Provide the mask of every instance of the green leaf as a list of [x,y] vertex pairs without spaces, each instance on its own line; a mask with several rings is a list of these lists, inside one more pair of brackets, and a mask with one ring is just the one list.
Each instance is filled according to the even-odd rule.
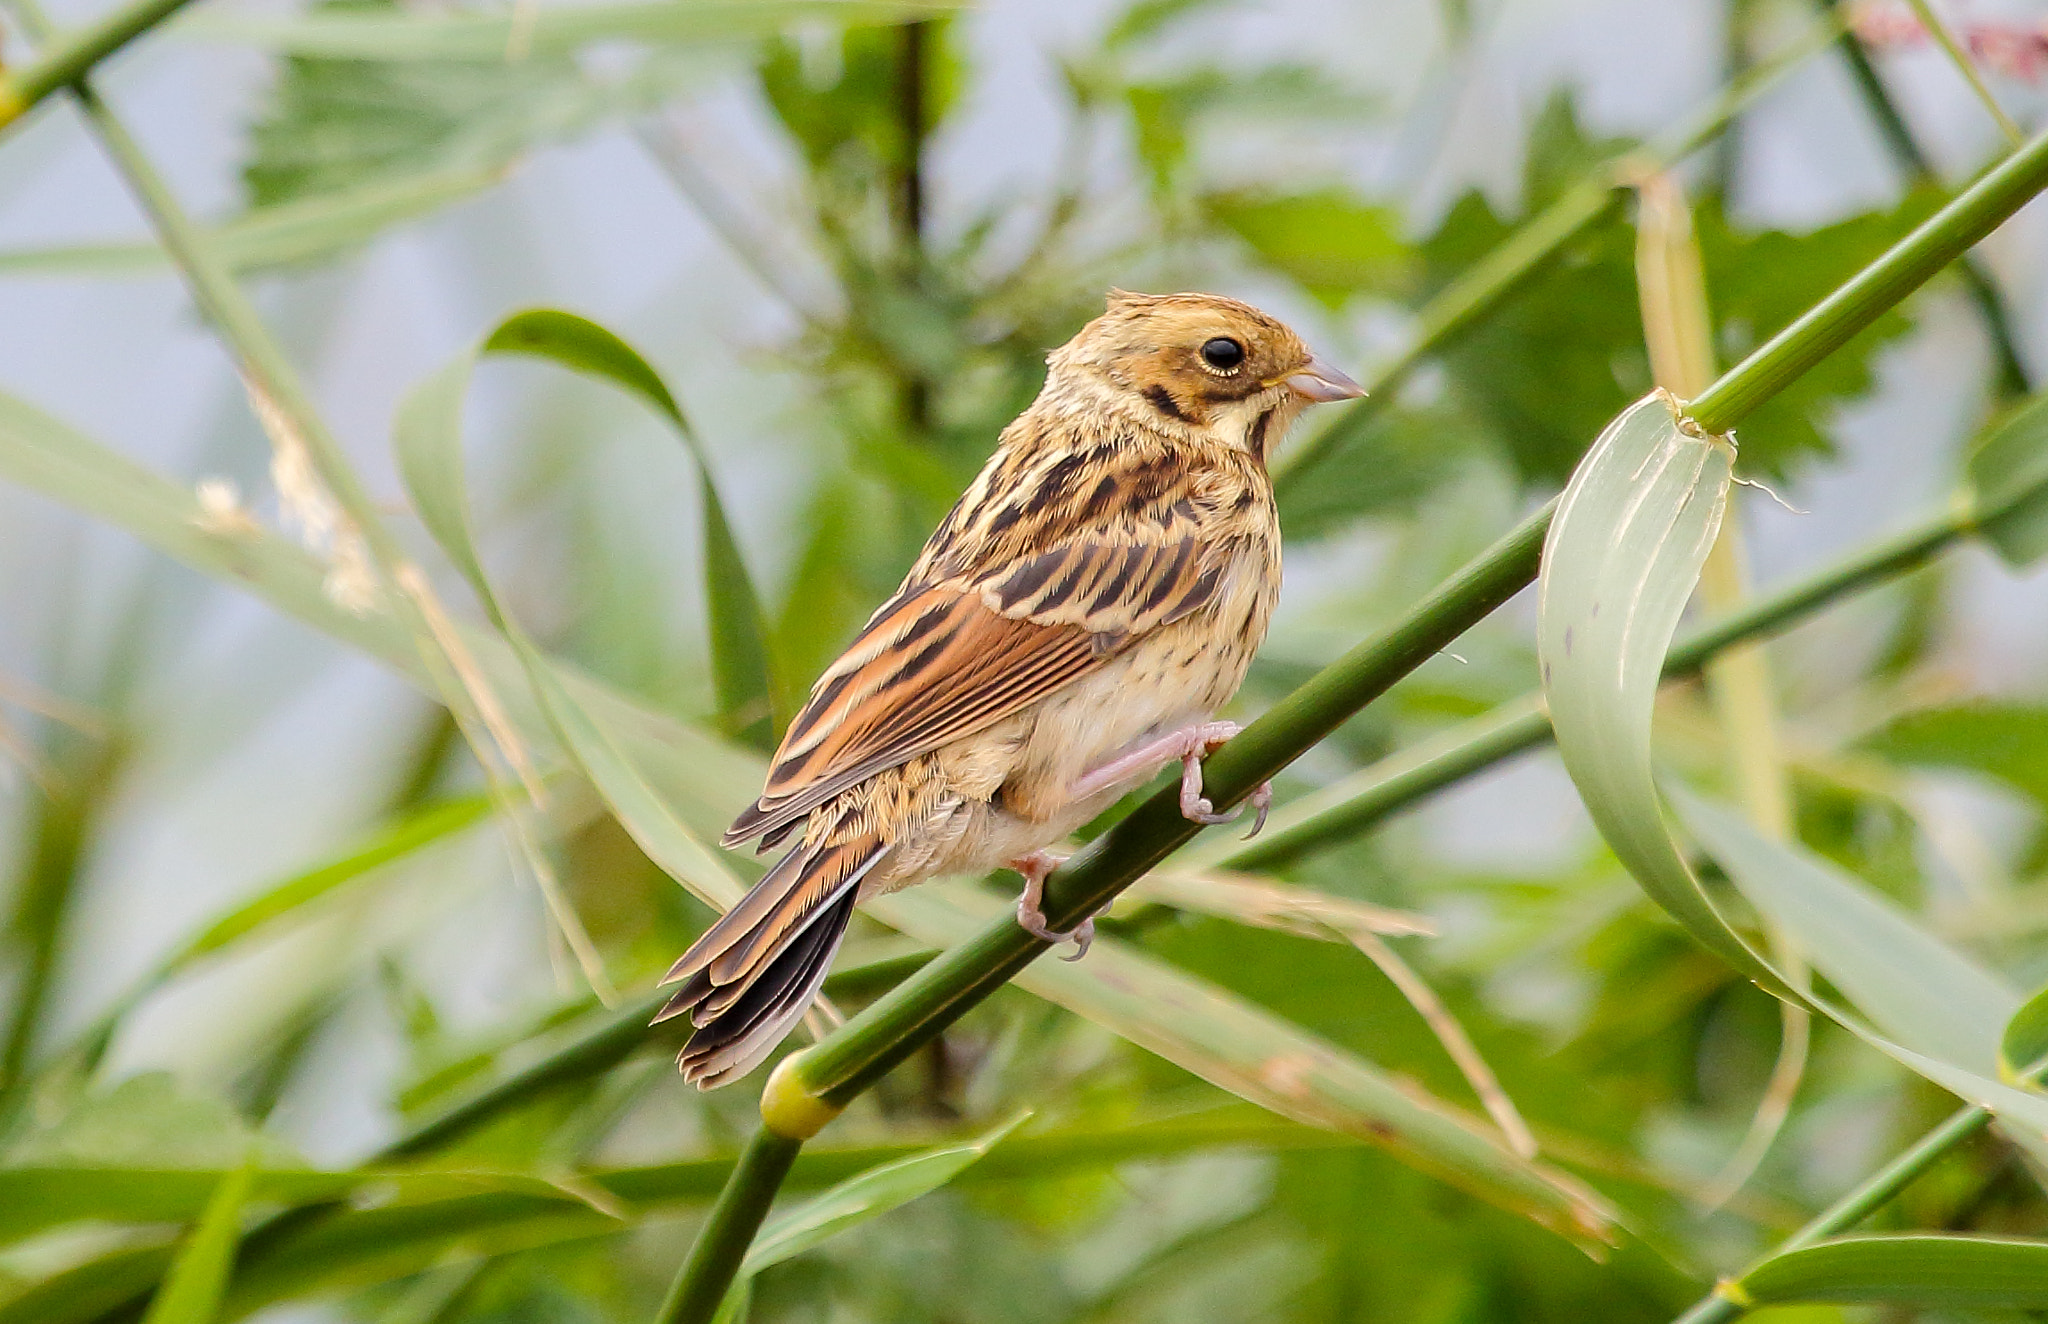
[[[474,364],[483,352],[518,353],[548,357],[574,370],[605,378],[641,396],[691,436],[679,410],[654,369],[616,337],[584,319],[549,309],[517,314],[499,326],[478,349],[460,357],[422,383],[402,402],[394,432],[401,473],[424,525],[471,586],[520,659],[548,721],[626,829],[659,866],[712,905],[727,908],[745,891],[721,861],[649,786],[622,743],[572,695],[552,662],[543,657],[502,609],[474,547],[461,448],[461,410]],[[751,588],[742,581],[739,591],[727,586],[725,601],[752,604]],[[706,510],[716,508],[716,495],[705,478]]]
[[2002,558],[2015,567],[2026,567],[2048,552],[2048,395],[2018,407],[1986,435],[1969,457],[1967,470],[1983,535]]
[[528,57],[568,53],[598,41],[615,40],[654,44],[738,43],[779,33],[806,19],[840,25],[887,23],[946,13],[957,6],[934,0],[752,0],[738,5],[725,0],[662,0],[658,3],[550,4],[527,19],[512,11],[457,10],[416,12],[389,6],[344,7],[287,18],[205,15],[179,25],[185,35],[255,45],[292,54],[342,59],[405,61],[505,61],[508,50],[524,50]]
[[[538,309],[514,314],[486,337],[480,353],[521,354],[549,359],[576,372],[606,380],[638,397],[672,423],[697,464],[703,513],[703,551],[710,631],[710,648],[722,728],[763,750],[773,747],[778,725],[772,694],[765,616],[726,517],[702,443],[655,368],[620,338],[590,320],[560,310]],[[483,571],[472,550],[460,475],[460,409],[473,355],[451,366],[424,388],[417,411],[410,401],[401,415],[399,443],[407,462],[408,481],[426,484],[415,495],[434,535],[482,594]]]
[[1682,792],[1672,795],[1689,830],[1724,869],[1750,903],[1789,933],[1804,956],[1889,1038],[1917,1052],[1994,1078],[1998,1072],[2000,1032],[2019,1007],[2020,993],[2004,979],[1943,942],[1892,903],[1810,850],[1765,839],[1738,815]]
[[1859,743],[1861,748],[1899,763],[1964,769],[2001,779],[2048,809],[2048,708],[2015,703],[1974,702],[1913,711],[1900,716]]
[[1803,1301],[1890,1304],[1959,1309],[2048,1308],[2048,1243],[1994,1238],[1917,1234],[1844,1238],[1822,1242],[1778,1255],[1742,1276],[1734,1286],[1758,1304]]
[[2048,987],[2030,997],[2012,1016],[2001,1035],[1999,1050],[1999,1072],[2000,1078],[2016,1084],[2038,1075],[2048,1058]]
[[494,803],[487,794],[477,794],[426,806],[377,831],[336,858],[283,880],[219,918],[165,960],[163,973],[170,974],[259,930],[385,865],[464,830],[491,815]]
[[225,1174],[218,1183],[200,1219],[172,1261],[143,1318],[143,1324],[210,1324],[215,1319],[241,1236],[241,1217],[251,1191],[253,1170],[247,1163]]
[[1652,767],[1651,726],[1664,657],[1721,521],[1731,474],[1728,447],[1685,435],[1664,399],[1649,396],[1623,413],[1603,432],[1570,481],[1548,534],[1540,574],[1538,646],[1543,687],[1562,759],[1603,837],[1648,894],[1697,939],[1742,971],[1773,985],[1778,982],[1736,937],[1675,850],[1657,794]]
[[1326,305],[1336,309],[1357,293],[1393,293],[1405,289],[1414,276],[1415,254],[1401,236],[1401,219],[1390,209],[1365,203],[1344,190],[1326,189],[1311,193],[1280,195],[1243,191],[1210,195],[1202,201],[1210,216],[1245,242],[1265,264],[1291,277]]
[[814,1199],[768,1223],[748,1250],[740,1274],[749,1277],[766,1268],[811,1250],[842,1231],[889,1212],[946,1185],[1024,1123],[1032,1115],[1025,1110],[970,1142],[940,1147],[878,1165],[829,1189]]

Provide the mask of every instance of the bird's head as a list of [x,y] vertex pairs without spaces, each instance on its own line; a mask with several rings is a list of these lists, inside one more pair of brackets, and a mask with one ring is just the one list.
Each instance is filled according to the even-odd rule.
[[1117,291],[1110,293],[1107,310],[1049,358],[1052,384],[1103,388],[1124,407],[1170,433],[1185,430],[1264,455],[1300,409],[1311,403],[1352,398],[1365,394],[1355,382],[1314,355],[1300,337],[1279,321],[1240,301],[1204,293],[1151,295]]

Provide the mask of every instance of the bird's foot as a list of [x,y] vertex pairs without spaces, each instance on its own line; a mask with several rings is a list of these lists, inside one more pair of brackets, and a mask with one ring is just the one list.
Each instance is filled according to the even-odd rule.
[[[1232,822],[1242,815],[1242,805],[1224,813],[1216,812],[1213,803],[1204,796],[1203,759],[1242,730],[1235,722],[1221,721],[1188,728],[1186,741],[1178,755],[1182,763],[1182,773],[1179,804],[1183,816],[1193,822],[1210,825]],[[1255,821],[1246,839],[1256,836],[1264,828],[1272,803],[1271,781],[1265,781],[1252,791],[1248,799],[1255,812]]]
[[1077,949],[1062,960],[1076,961],[1085,955],[1093,941],[1095,915],[1090,916],[1068,931],[1051,930],[1042,909],[1045,878],[1066,858],[1040,850],[1010,862],[1010,866],[1023,876],[1025,885],[1017,904],[1018,923],[1024,930],[1043,941],[1055,946],[1072,940]]

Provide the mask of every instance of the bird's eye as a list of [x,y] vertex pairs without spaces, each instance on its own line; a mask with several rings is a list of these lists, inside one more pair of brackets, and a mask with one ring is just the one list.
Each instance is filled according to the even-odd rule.
[[1200,349],[1201,358],[1210,367],[1219,371],[1228,371],[1237,367],[1246,356],[1243,347],[1237,340],[1226,337],[1214,337],[1205,342]]

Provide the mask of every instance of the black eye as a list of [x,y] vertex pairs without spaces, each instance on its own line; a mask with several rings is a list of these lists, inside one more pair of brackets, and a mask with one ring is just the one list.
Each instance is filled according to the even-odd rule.
[[1219,371],[1226,371],[1236,368],[1245,358],[1244,349],[1238,341],[1227,337],[1217,337],[1208,340],[1201,347],[1200,354],[1206,364]]

